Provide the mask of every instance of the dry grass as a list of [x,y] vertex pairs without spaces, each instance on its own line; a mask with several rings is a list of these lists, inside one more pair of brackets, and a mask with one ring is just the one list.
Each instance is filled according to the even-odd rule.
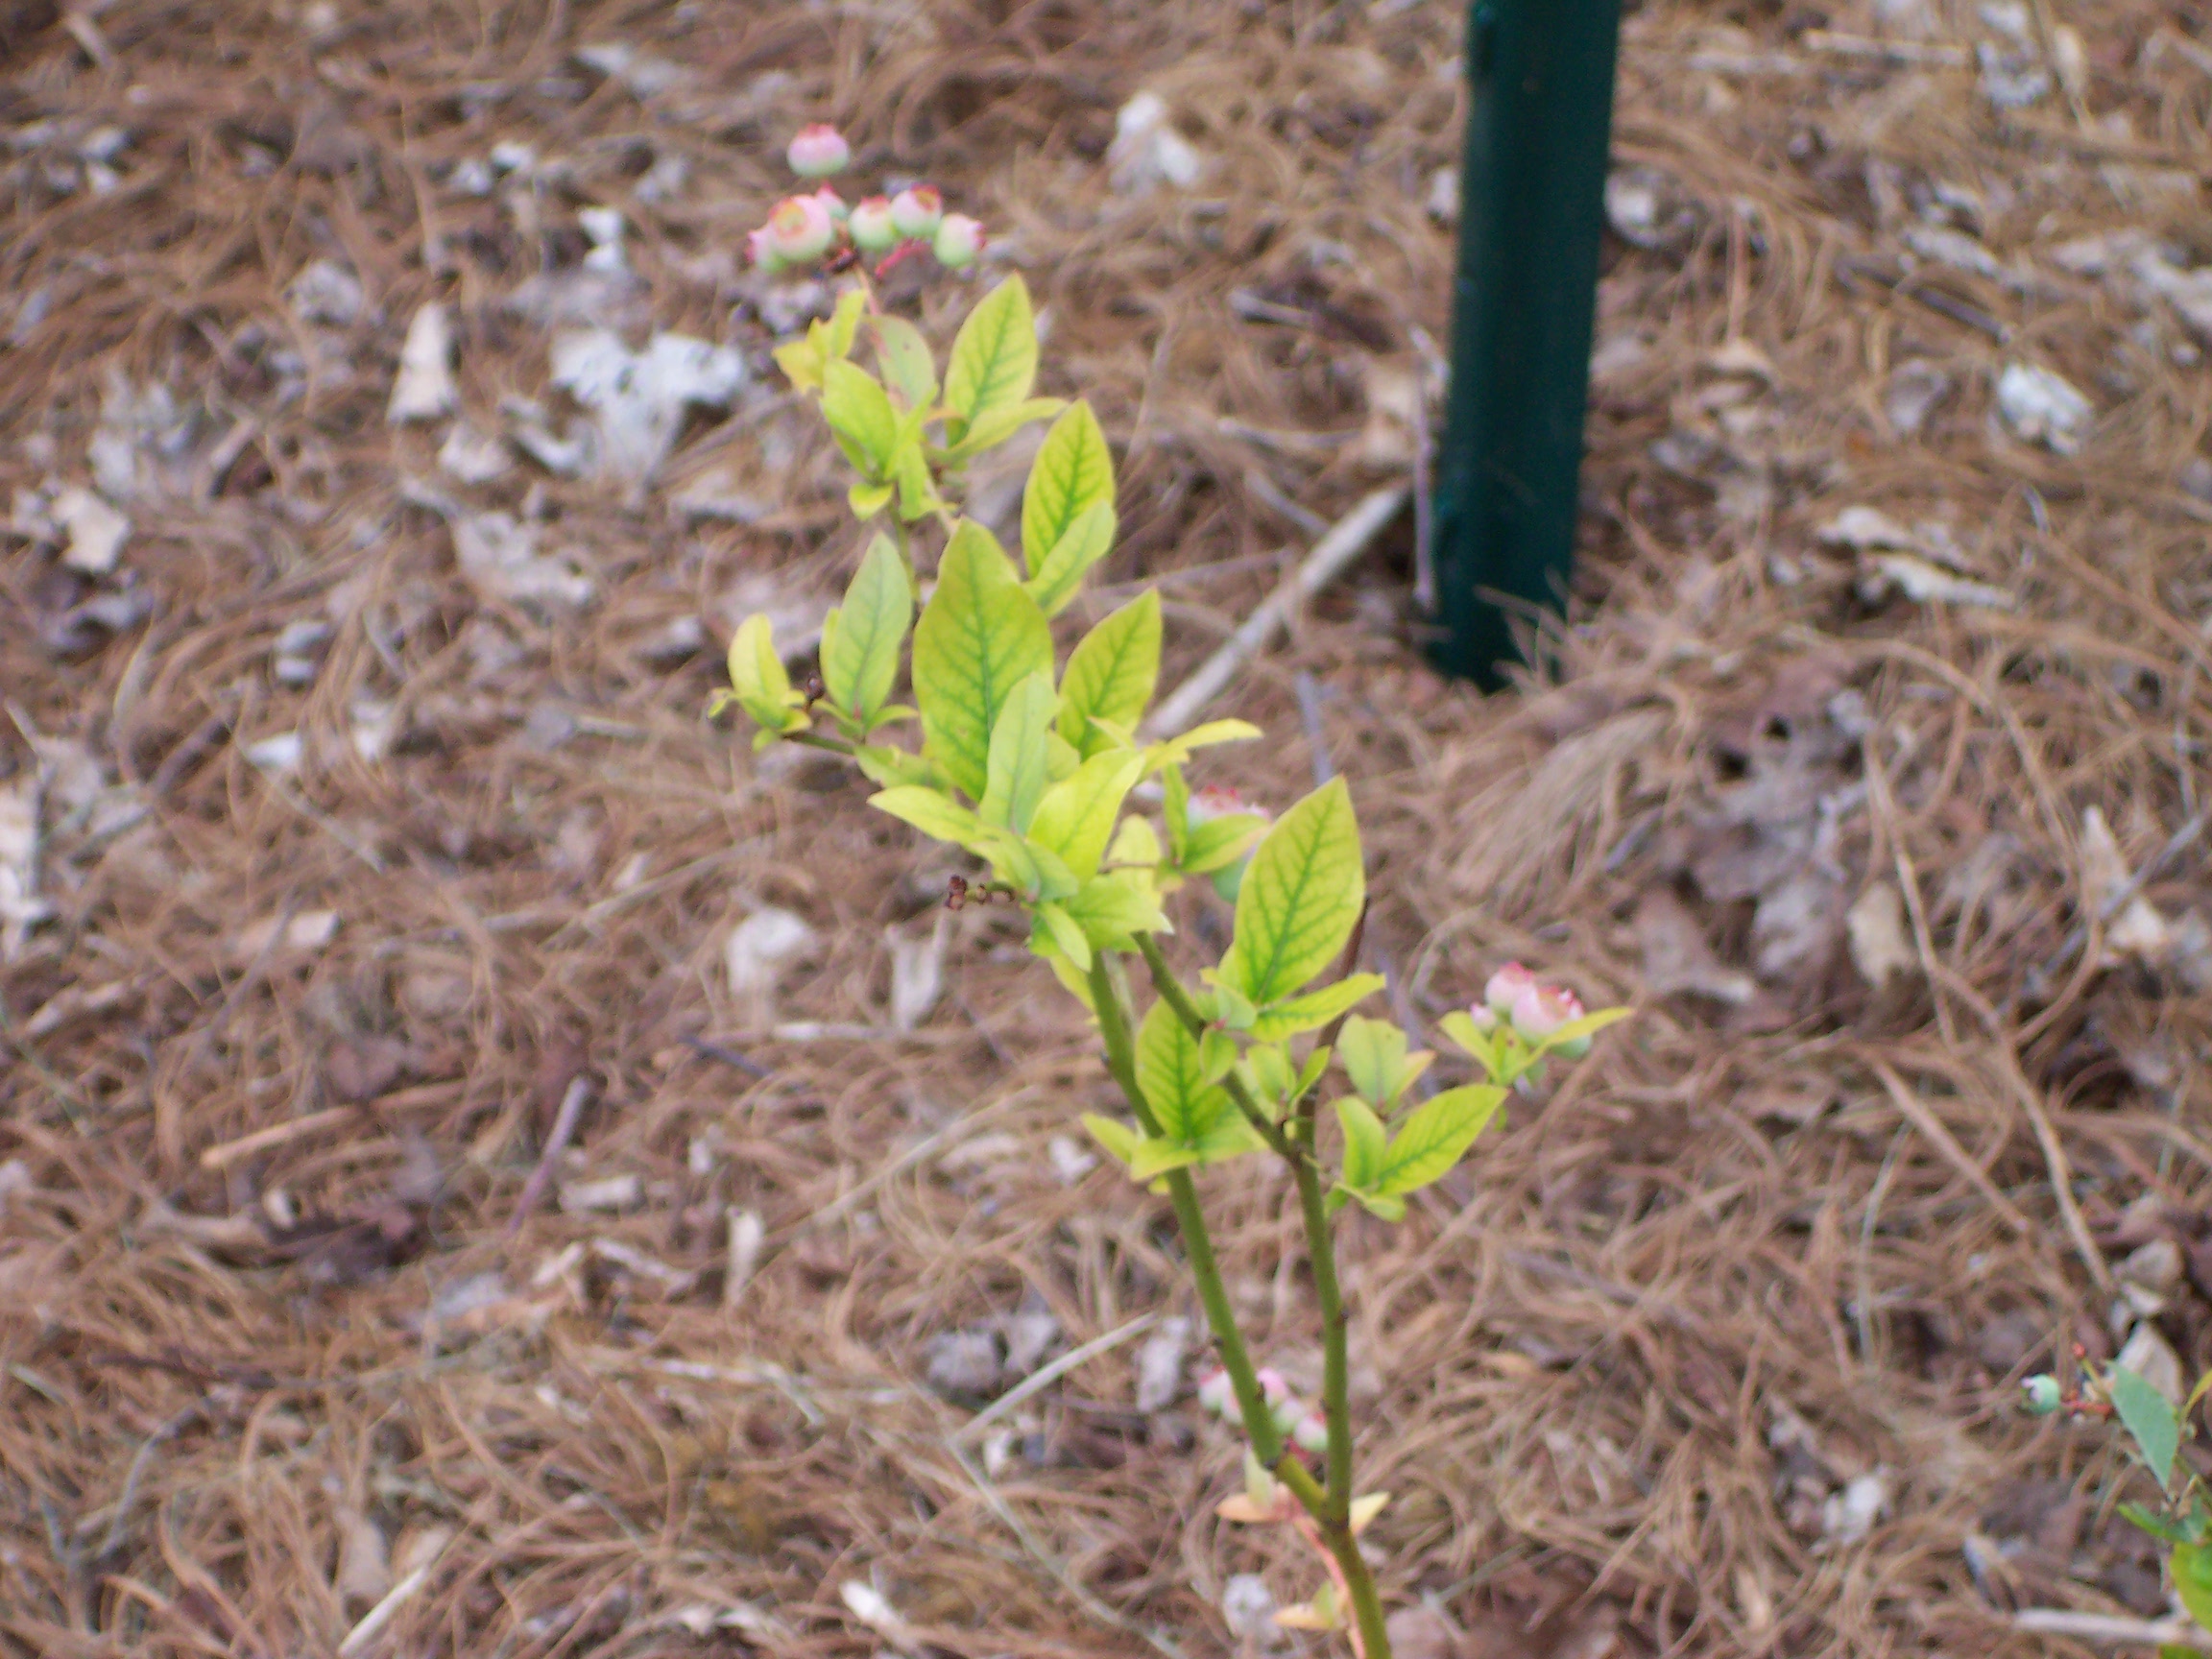
[[[382,421],[400,335],[426,298],[454,305],[466,408],[545,392],[545,329],[500,301],[580,253],[579,204],[628,212],[638,318],[765,350],[735,241],[782,181],[776,145],[804,117],[843,120],[872,168],[931,175],[995,226],[1050,310],[1053,390],[1086,390],[1124,454],[1125,541],[1108,581],[1170,577],[1171,655],[1187,670],[1259,596],[1302,538],[1269,498],[1331,516],[1402,462],[1359,440],[1374,387],[1445,334],[1450,242],[1422,206],[1457,132],[1455,6],[941,0],[924,7],[259,7],[120,0],[10,39],[0,313],[0,483],[79,482],[110,371],[204,409],[168,494],[133,502],[126,627],[81,609],[117,596],[17,541],[0,565],[0,784],[36,775],[29,733],[76,743],[101,773],[49,778],[39,890],[57,911],[1,969],[0,1162],[20,1161],[0,1219],[0,1633],[15,1654],[331,1652],[414,1551],[430,1565],[375,1646],[393,1653],[877,1652],[840,1587],[873,1579],[926,1647],[956,1654],[1221,1652],[1224,1575],[1306,1569],[1211,1519],[1236,1451],[1191,1409],[1131,1411],[1132,1343],[1071,1369],[976,1448],[924,1374],[934,1336],[1042,1309],[1070,1347],[1190,1305],[1165,1211],[1103,1170],[1063,1181],[1046,1148],[1105,1087],[1070,1010],[989,911],[959,918],[937,1012],[910,1036],[782,1041],[742,1029],[720,965],[730,926],[761,902],[801,911],[823,942],[784,981],[781,1019],[881,1024],[892,928],[926,935],[934,890],[912,844],[831,773],[753,760],[701,718],[715,653],[661,648],[683,617],[719,637],[756,595],[825,593],[848,565],[826,445],[771,391],[693,433],[645,506],[525,467],[467,497],[537,517],[598,585],[589,609],[550,619],[478,596],[405,480],[435,478],[436,437]],[[2212,1228],[2195,961],[2111,961],[2083,864],[2083,809],[2100,806],[2138,869],[2198,811],[2209,509],[2180,486],[2212,423],[2212,387],[2172,309],[2051,259],[2069,238],[2134,228],[2202,258],[2212,72],[2183,3],[2035,4],[2030,24],[2086,37],[2082,97],[1995,114],[1967,69],[1853,54],[1806,33],[1877,34],[1880,8],[1652,3],[1628,24],[1616,150],[1661,180],[1657,247],[1609,246],[1577,610],[1539,682],[1486,703],[1422,669],[1402,623],[1404,537],[1238,681],[1234,709],[1282,734],[1219,772],[1279,802],[1308,781],[1292,675],[1308,670],[1373,841],[1374,940],[1427,1020],[1516,954],[1644,1012],[1402,1227],[1349,1230],[1367,1480],[1398,1494],[1379,1528],[1392,1598],[1430,1594],[1460,1623],[1581,1607],[1478,1652],[1793,1655],[2066,1650],[2006,1633],[2011,1603],[2155,1608],[2139,1557],[2098,1510],[2103,1441],[2012,1414],[2012,1377],[2111,1343],[2109,1281],[2129,1247]],[[1286,1368],[1312,1356],[1293,1208],[1260,1171],[1212,1182],[1239,1299]],[[2016,596],[2009,611],[1881,596],[1817,530],[1849,505],[1949,522],[1965,575]],[[1165,95],[1213,171],[1189,194],[1114,195],[1100,160],[1118,106],[1142,86]],[[2023,445],[1991,413],[1995,373],[2016,359],[2062,372],[2097,410],[2079,454]],[[573,1080],[590,1098],[557,1180],[636,1174],[642,1202],[618,1215],[516,1208]],[[1843,913],[1877,882],[1895,890],[1911,965],[1871,989],[1843,950]],[[369,310],[350,329],[309,328],[281,296],[318,257],[358,273]],[[571,48],[617,36],[691,72],[648,99],[574,63]],[[666,498],[717,466],[768,505],[752,526],[685,520]],[[2158,1322],[2188,1366],[2212,1364],[2212,1326],[2193,1251]],[[505,138],[561,169],[482,200],[441,181]],[[1880,1468],[1888,1505],[1862,1543],[1823,1538],[1821,1502]],[[286,623],[329,617],[336,629],[311,687],[278,684],[269,655]],[[1943,215],[1995,256],[1980,275],[1900,254]],[[2184,846],[2144,891],[2176,922],[2199,898],[2201,847]],[[730,1213],[764,1221],[758,1273],[727,1285]],[[322,945],[240,944],[251,923],[337,917]],[[369,762],[348,741],[361,700],[391,705],[392,748]],[[104,125],[130,132],[103,195],[75,154]],[[1936,43],[1996,38],[1969,5],[1935,0]],[[700,1637],[669,1620],[743,1606],[775,1623]],[[1911,374],[1944,392],[1916,434],[1893,424]],[[304,757],[278,781],[244,750],[293,730]],[[659,204],[637,186],[668,155],[690,179]]]

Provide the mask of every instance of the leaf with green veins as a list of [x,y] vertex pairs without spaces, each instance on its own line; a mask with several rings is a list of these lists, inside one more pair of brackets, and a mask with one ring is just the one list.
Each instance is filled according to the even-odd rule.
[[1178,736],[1151,745],[1144,750],[1148,775],[1166,766],[1185,764],[1197,749],[1224,743],[1257,739],[1263,735],[1259,728],[1241,720],[1229,719],[1205,723]]
[[1092,948],[1081,926],[1059,902],[1038,902],[1033,911],[1036,926],[1049,937],[1056,949],[1077,968],[1088,971],[1092,961]]
[[934,768],[923,757],[886,745],[863,745],[855,751],[855,759],[865,778],[884,789],[905,786],[921,786],[942,795],[944,786]]
[[1339,955],[1358,922],[1364,904],[1364,878],[1358,828],[1345,781],[1338,777],[1300,801],[1267,832],[1252,854],[1236,905],[1234,940],[1218,970],[1217,980],[1260,1007],[1279,1002],[1297,993]]
[[1141,718],[1153,694],[1159,674],[1162,639],[1161,607],[1157,590],[1148,589],[1097,623],[1073,649],[1062,679],[1061,735],[1089,757],[1115,745],[1093,729],[1099,718],[1131,728]]
[[1116,831],[1105,857],[1105,868],[1139,868],[1150,871],[1159,866],[1164,857],[1157,834],[1148,819],[1133,814],[1124,818]]
[[1357,1191],[1372,1191],[1382,1180],[1386,1153],[1386,1131],[1378,1114],[1358,1096],[1345,1096],[1332,1103],[1344,1133],[1342,1185]]
[[794,691],[772,638],[772,625],[766,613],[757,613],[746,618],[734,633],[728,652],[727,666],[734,698],[765,734],[775,735],[805,729],[809,723],[801,706],[805,700]]
[[1195,1143],[1235,1109],[1226,1092],[1206,1079],[1198,1043],[1164,998],[1154,1002],[1137,1033],[1136,1076],[1164,1139],[1181,1144]]
[[1052,670],[1050,625],[1021,588],[1010,564],[987,529],[964,519],[953,533],[941,559],[935,589],[915,629],[911,671],[924,732],[924,751],[965,794],[979,801],[987,784],[990,735],[1013,689],[1031,674]]
[[1038,345],[1029,293],[1022,277],[1015,274],[984,296],[964,322],[954,342],[946,375],[943,402],[953,418],[948,432],[956,445],[978,416],[1021,402],[1028,397],[1037,368]]
[[831,361],[824,371],[822,412],[837,444],[853,466],[871,481],[880,480],[886,473],[897,445],[902,421],[885,390],[875,377],[849,361]]
[[1113,464],[1102,429],[1087,401],[1070,404],[1048,430],[1029,472],[1023,491],[1021,535],[1024,563],[1033,578],[1040,577],[1046,556],[1062,541],[1076,519],[1093,507],[1105,506],[1111,513],[1116,492]]
[[1250,1028],[1256,1041],[1281,1041],[1300,1033],[1320,1028],[1384,987],[1386,982],[1380,974],[1357,974],[1260,1010]]
[[1170,856],[1175,867],[1180,871],[1188,854],[1190,840],[1190,793],[1187,781],[1180,765],[1171,765],[1163,771],[1164,804],[1164,819],[1166,826]]
[[909,411],[926,411],[933,404],[938,389],[932,354],[925,337],[913,324],[897,316],[876,315],[867,320],[876,341],[878,362],[887,385],[901,397]]
[[2181,1544],[2175,1548],[2169,1559],[2176,1592],[2188,1613],[2202,1627],[2212,1631],[2212,1545]]
[[1085,761],[1067,780],[1052,784],[1046,791],[1027,829],[1032,841],[1058,853],[1072,873],[1083,878],[1094,875],[1111,838],[1122,805],[1142,767],[1141,757],[1125,751],[1105,753]]
[[1355,1016],[1345,1021],[1335,1050],[1356,1094],[1378,1112],[1386,1110],[1400,1090],[1397,1080],[1409,1045],[1405,1032],[1391,1022]]
[[1176,866],[1183,874],[1194,876],[1210,874],[1233,864],[1244,855],[1267,830],[1268,821],[1256,813],[1231,813],[1190,827],[1183,855]]
[[977,809],[982,820],[1025,834],[1047,783],[1046,737],[1058,709],[1048,671],[1038,671],[1022,680],[999,710],[987,755],[986,787]]
[[1132,1126],[1094,1113],[1083,1113],[1078,1120],[1110,1156],[1125,1166],[1132,1161],[1142,1142],[1142,1133]]
[[1101,503],[1080,513],[1056,544],[1045,555],[1034,578],[1027,585],[1027,589],[1048,616],[1057,614],[1079,591],[1083,578],[1094,565],[1110,551],[1118,524],[1112,503]]
[[825,364],[839,362],[849,357],[868,301],[867,290],[857,286],[841,293],[830,319],[810,324],[809,335],[820,347]]
[[986,828],[974,813],[939,789],[911,784],[902,784],[881,790],[869,798],[869,804],[937,840],[967,847],[980,844]]
[[1425,1187],[1450,1170],[1492,1119],[1507,1092],[1493,1085],[1468,1085],[1440,1093],[1407,1117],[1385,1153],[1374,1189],[1382,1196],[1401,1195]]
[[2135,1443],[2147,1466],[2162,1490],[2168,1485],[2179,1445],[2181,1423],[2172,1404],[2156,1387],[2131,1369],[2113,1365],[2106,1379],[2106,1391],[2122,1424]]
[[864,729],[888,700],[898,673],[902,646],[913,613],[912,585],[904,562],[887,536],[875,536],[839,607],[826,619],[820,660],[822,675],[830,702]]
[[1080,888],[1064,902],[1067,910],[1082,926],[1088,938],[1100,949],[1129,950],[1136,949],[1134,935],[1141,932],[1166,934],[1174,931],[1160,906],[1159,897],[1148,871],[1132,870],[1106,873],[1084,881]]
[[950,464],[962,464],[1010,439],[1022,426],[1058,415],[1066,406],[1064,399],[1048,398],[1027,398],[980,413],[967,427],[962,437],[944,450],[943,459]]

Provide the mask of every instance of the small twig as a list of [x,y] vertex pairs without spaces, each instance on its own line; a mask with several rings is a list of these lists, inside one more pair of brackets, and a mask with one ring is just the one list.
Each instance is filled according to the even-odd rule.
[[339,1659],[349,1659],[368,1647],[397,1614],[426,1583],[436,1563],[435,1556],[406,1575],[357,1623],[342,1641],[337,1649]]
[[121,1549],[129,1516],[135,1503],[137,1489],[144,1473],[157,1448],[176,1436],[199,1417],[204,1408],[204,1402],[195,1402],[163,1423],[144,1441],[131,1463],[123,1488],[99,1552],[98,1560],[107,1561]]
[[1110,1351],[1158,1322],[1158,1313],[1146,1313],[1130,1320],[1118,1328],[1074,1349],[1035,1373],[987,1406],[953,1434],[954,1443],[970,1442],[991,1422],[1029,1399],[1070,1370],[1102,1353]]
[[2201,1652],[2212,1652],[2212,1636],[2191,1620],[2176,1618],[2152,1620],[2034,1607],[2015,1613],[2012,1627],[2024,1632],[2067,1637],[2086,1642],[2147,1647],[2176,1646]]
[[703,1056],[713,1059],[760,1080],[772,1079],[776,1074],[773,1070],[731,1048],[705,1039],[688,1035],[680,1039],[685,1045]]
[[574,1134],[583,1108],[592,1092],[588,1078],[580,1073],[569,1081],[539,1162],[527,1180],[518,1203],[506,1230],[506,1237],[512,1239],[541,1197],[550,1181],[555,1164]]
[[1328,749],[1322,715],[1320,687],[1310,672],[1300,669],[1294,679],[1294,687],[1310,750],[1314,784],[1316,788],[1328,783],[1336,772]]
[[1172,734],[1189,725],[1194,716],[1231,683],[1240,665],[1286,629],[1295,608],[1339,576],[1370,544],[1406,503],[1407,487],[1394,484],[1378,490],[1364,497],[1316,544],[1295,573],[1272,591],[1221,647],[1156,709],[1144,726],[1148,735]]
[[234,1163],[351,1119],[358,1115],[358,1107],[341,1106],[318,1112],[209,1147],[201,1154],[200,1165],[205,1170],[221,1170]]

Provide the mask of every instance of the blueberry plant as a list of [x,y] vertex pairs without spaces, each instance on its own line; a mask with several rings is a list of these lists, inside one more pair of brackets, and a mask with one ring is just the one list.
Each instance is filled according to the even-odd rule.
[[[1384,982],[1357,969],[1366,897],[1358,826],[1345,781],[1329,781],[1273,819],[1215,785],[1192,790],[1188,774],[1207,749],[1261,735],[1246,722],[1222,719],[1149,741],[1138,735],[1161,669],[1162,608],[1153,590],[1102,616],[1063,653],[1055,629],[1118,535],[1115,469],[1103,430],[1088,404],[1034,396],[1039,352],[1029,295],[1019,276],[991,288],[965,318],[943,369],[916,325],[884,311],[858,272],[830,313],[776,354],[793,388],[813,399],[854,475],[847,499],[870,535],[841,605],[828,614],[814,673],[795,685],[764,614],[737,628],[717,709],[734,704],[757,727],[756,747],[794,742],[846,756],[876,786],[873,806],[974,858],[973,875],[952,878],[948,904],[1002,904],[1027,918],[1030,948],[1090,1014],[1125,1114],[1085,1114],[1082,1122],[1133,1181],[1169,1199],[1220,1366],[1200,1387],[1201,1402],[1242,1427],[1245,1486],[1218,1508],[1226,1520],[1289,1526],[1317,1550],[1327,1575],[1311,1601],[1277,1616],[1285,1624],[1345,1629],[1362,1659],[1388,1659],[1382,1613],[1358,1534],[1387,1499],[1356,1489],[1345,1316],[1332,1228],[1350,1203],[1390,1222],[1467,1153],[1510,1090],[1587,1052],[1593,1034],[1626,1010],[1585,1013],[1572,995],[1512,965],[1493,976],[1480,1002],[1439,1022],[1470,1063],[1471,1080],[1434,1090],[1431,1061],[1397,1024],[1355,1013]],[[1214,1252],[1200,1185],[1218,1166],[1252,1155],[1280,1159],[1294,1179],[1323,1343],[1321,1401],[1310,1407],[1250,1355]],[[1018,560],[960,507],[966,465],[1034,421],[1049,421],[1022,493]],[[776,266],[837,260],[838,239],[891,258],[908,191],[878,212],[866,203],[827,234],[788,200],[776,210],[805,237],[755,245]],[[1235,907],[1231,942],[1217,962],[1190,976],[1169,962],[1169,896],[1199,880]],[[946,247],[943,215],[929,228],[939,263],[961,264],[981,234],[965,228]],[[792,147],[795,168],[847,157],[813,129]]]

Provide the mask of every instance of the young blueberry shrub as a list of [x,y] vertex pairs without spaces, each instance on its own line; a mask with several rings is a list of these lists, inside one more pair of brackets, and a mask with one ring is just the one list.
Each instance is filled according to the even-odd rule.
[[[2190,1419],[2212,1386],[2212,1371],[2201,1375],[2185,1400],[2176,1401],[2136,1370],[2113,1363],[2099,1377],[2084,1378],[2079,1389],[2069,1390],[2049,1374],[2031,1375],[2022,1382],[2022,1407],[2032,1417],[2050,1417],[2064,1411],[2071,1420],[2116,1420],[2134,1461],[2155,1486],[2155,1505],[2125,1501],[2117,1505],[2122,1516],[2167,1546],[2166,1564],[2176,1599],[2200,1630],[2212,1638],[2212,1488],[2181,1451],[2193,1434]],[[2161,1647],[2160,1652],[2197,1653],[2201,1645],[2179,1643]],[[2080,1360],[2085,1352],[2077,1344],[2073,1352]]]
[[[1118,535],[1115,469],[1101,426],[1087,404],[1033,396],[1039,357],[1030,296],[1019,276],[991,288],[965,317],[943,370],[917,325],[885,310],[857,271],[829,316],[776,354],[794,390],[813,399],[854,475],[847,500],[871,534],[839,607],[829,613],[807,688],[795,687],[765,615],[747,617],[731,641],[727,693],[757,727],[756,748],[791,741],[847,756],[877,787],[871,805],[976,861],[949,884],[948,904],[1004,903],[1027,918],[1030,948],[1089,1013],[1127,1116],[1085,1114],[1082,1122],[1134,1181],[1169,1199],[1220,1366],[1197,1389],[1202,1406],[1242,1430],[1244,1486],[1217,1508],[1231,1522],[1288,1527],[1316,1551],[1325,1577],[1310,1601],[1276,1615],[1284,1625],[1344,1630],[1360,1659],[1389,1659],[1388,1636],[1361,1533],[1388,1500],[1356,1488],[1347,1331],[1332,1232],[1348,1203],[1389,1222],[1461,1159],[1515,1086],[1527,1089],[1627,1010],[1584,1013],[1572,995],[1515,966],[1501,971],[1477,1005],[1439,1022],[1473,1075],[1440,1090],[1404,1029],[1354,1012],[1384,980],[1356,970],[1366,900],[1360,841],[1349,789],[1339,778],[1273,817],[1217,784],[1192,790],[1187,774],[1206,749],[1261,735],[1242,720],[1217,720],[1150,741],[1138,736],[1161,670],[1162,609],[1151,589],[1101,618],[1062,653],[1054,629]],[[1323,1345],[1319,1401],[1301,1400],[1280,1373],[1255,1364],[1218,1267],[1199,1191],[1215,1166],[1254,1154],[1281,1159],[1295,1183]],[[934,240],[939,263],[957,269],[980,243],[973,221],[945,213],[935,189],[914,187],[854,206],[838,232],[871,254]],[[960,507],[966,465],[1038,421],[1049,421],[1021,498],[1019,562]],[[1170,963],[1169,896],[1199,880],[1235,908],[1228,950],[1192,977]],[[806,196],[777,207],[805,238],[821,240]],[[793,163],[825,166],[837,149],[812,134]],[[1157,821],[1130,804],[1157,799]]]

